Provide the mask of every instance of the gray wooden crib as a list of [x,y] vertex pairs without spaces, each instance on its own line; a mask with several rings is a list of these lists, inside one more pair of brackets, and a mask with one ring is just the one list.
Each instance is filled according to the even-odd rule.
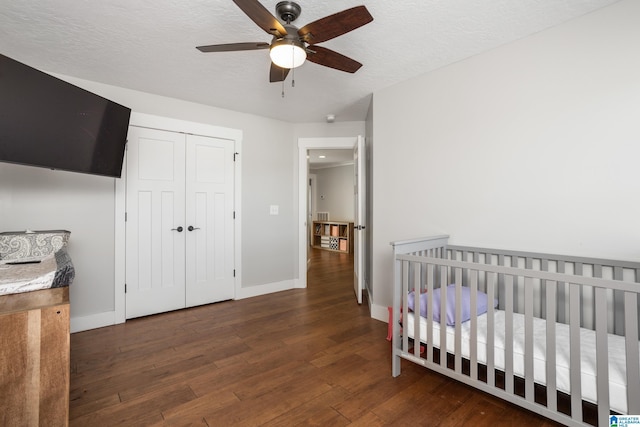
[[394,243],[394,286],[392,316],[392,375],[401,375],[401,358],[416,363],[566,425],[582,425],[586,423],[609,425],[609,414],[640,414],[640,372],[639,319],[640,263],[448,245],[448,236],[437,236]]

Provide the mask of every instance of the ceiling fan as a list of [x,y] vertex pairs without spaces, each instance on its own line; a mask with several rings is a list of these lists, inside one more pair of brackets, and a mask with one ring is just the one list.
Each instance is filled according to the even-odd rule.
[[203,52],[221,52],[251,50],[270,49],[271,65],[269,77],[271,82],[277,82],[284,81],[291,69],[300,66],[306,59],[317,64],[354,74],[363,64],[336,52],[316,44],[335,38],[356,29],[372,21],[372,17],[365,6],[357,6],[328,16],[310,23],[299,29],[291,23],[297,19],[301,12],[301,8],[297,3],[290,1],[282,1],[276,4],[276,12],[285,24],[281,24],[258,0],[233,0],[239,8],[261,28],[273,37],[271,43],[259,42],[238,43],[198,46],[197,49]]

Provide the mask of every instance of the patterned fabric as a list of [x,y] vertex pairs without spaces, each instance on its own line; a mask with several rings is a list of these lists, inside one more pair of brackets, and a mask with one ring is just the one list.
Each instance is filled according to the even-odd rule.
[[59,231],[14,232],[8,232],[0,233],[0,258],[1,262],[16,260],[26,261],[31,260],[40,260],[47,256],[52,254],[59,250],[67,244],[71,232],[64,230]]
[[75,270],[71,258],[65,248],[63,248],[54,253],[57,266],[56,272],[51,287],[53,288],[70,286],[75,278]]

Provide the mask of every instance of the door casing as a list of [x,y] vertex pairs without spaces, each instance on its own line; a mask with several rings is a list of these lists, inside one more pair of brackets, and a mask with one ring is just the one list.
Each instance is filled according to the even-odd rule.
[[357,136],[352,137],[314,138],[299,138],[298,141],[298,245],[298,276],[296,283],[296,288],[306,288],[307,284],[307,240],[308,236],[307,225],[307,209],[308,167],[307,152],[311,149],[345,149],[352,150],[357,141]]
[[[149,128],[232,140],[234,144],[236,156],[234,172],[234,210],[235,214],[234,229],[235,287],[236,296],[242,283],[241,245],[242,239],[241,232],[242,228],[241,201],[242,142],[243,134],[240,130],[193,122],[136,112],[131,112],[130,125]],[[110,323],[116,324],[125,322],[126,318],[125,306],[126,302],[125,293],[125,279],[126,251],[125,228],[126,202],[126,163],[123,168],[123,173],[121,179],[115,179],[115,245],[114,304],[113,319],[104,319]]]

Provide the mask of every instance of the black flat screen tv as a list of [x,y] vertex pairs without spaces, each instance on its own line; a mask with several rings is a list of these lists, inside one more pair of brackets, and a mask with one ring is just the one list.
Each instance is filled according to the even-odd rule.
[[0,161],[112,177],[121,177],[124,154],[131,110],[126,107],[92,93],[0,54]]

